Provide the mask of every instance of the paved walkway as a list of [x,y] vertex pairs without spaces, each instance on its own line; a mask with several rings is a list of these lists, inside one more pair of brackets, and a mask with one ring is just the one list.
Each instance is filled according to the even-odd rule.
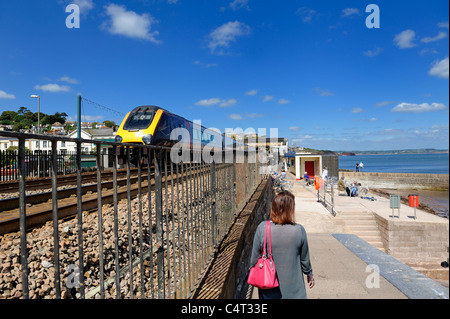
[[[305,187],[303,181],[294,181],[294,187],[293,192],[296,197],[296,222],[303,225],[307,233],[311,258],[316,284],[312,289],[307,288],[307,295],[309,299],[369,299],[448,298],[448,289],[421,274],[378,249],[356,236],[352,235],[343,219],[333,216],[317,199],[317,194],[313,187]],[[335,211],[358,210],[362,209],[382,214],[388,217],[393,214],[389,206],[389,200],[379,196],[373,195],[377,200],[373,201],[339,195],[339,200],[335,202]],[[409,220],[414,216],[414,209],[402,204],[400,219]],[[421,220],[440,218],[417,210],[416,214]],[[253,290],[252,298],[257,298],[257,289]]]

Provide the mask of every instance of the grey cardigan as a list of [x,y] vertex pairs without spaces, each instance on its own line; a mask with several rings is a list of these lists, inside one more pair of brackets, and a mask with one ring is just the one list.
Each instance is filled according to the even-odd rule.
[[[277,273],[281,294],[283,299],[296,299],[307,298],[303,274],[308,275],[312,273],[312,269],[309,256],[309,251],[306,233],[304,228],[301,224],[291,225],[279,225],[271,222],[272,242],[272,250],[273,258]],[[254,238],[251,260],[251,266],[255,265],[263,250],[264,238],[264,234],[266,222],[264,220],[257,228]]]

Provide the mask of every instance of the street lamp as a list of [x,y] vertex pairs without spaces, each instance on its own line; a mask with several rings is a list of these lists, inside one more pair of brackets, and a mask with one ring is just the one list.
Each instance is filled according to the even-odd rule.
[[40,96],[38,95],[32,95],[29,97],[34,98],[38,98],[38,135],[40,132]]
[[[38,98],[38,135],[40,132],[40,96],[38,95],[32,95],[29,97],[34,98]],[[38,177],[40,177],[40,140],[38,140],[37,148],[38,152],[38,164],[37,168],[38,172]]]

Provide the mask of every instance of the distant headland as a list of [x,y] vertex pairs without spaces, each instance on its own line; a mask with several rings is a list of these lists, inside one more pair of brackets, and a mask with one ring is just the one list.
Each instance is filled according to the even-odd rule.
[[434,154],[448,154],[450,150],[438,149],[406,149],[402,150],[396,150],[374,151],[337,151],[336,153],[341,156],[345,156],[366,155],[380,155],[403,154],[429,154],[427,153]]

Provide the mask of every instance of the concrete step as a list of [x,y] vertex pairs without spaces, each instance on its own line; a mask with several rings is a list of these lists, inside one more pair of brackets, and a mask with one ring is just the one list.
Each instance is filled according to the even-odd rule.
[[361,222],[365,221],[368,222],[373,221],[375,220],[373,216],[363,215],[358,215],[338,214],[338,216],[346,220],[351,221],[357,221]]
[[372,238],[376,239],[380,239],[380,235],[378,231],[379,230],[357,230],[351,229],[354,234],[360,237]]
[[346,222],[346,224],[349,228],[357,230],[373,230],[378,231],[378,227],[372,223],[350,223]]
[[352,233],[364,240],[373,246],[385,252],[378,227],[375,218],[371,212],[341,212],[337,215],[341,218]]
[[374,218],[372,213],[368,212],[363,212],[360,211],[356,212],[339,212],[340,215],[349,218],[367,218],[372,219]]
[[345,217],[341,219],[344,219],[347,224],[372,224],[376,221],[373,219],[364,219],[346,218]]

